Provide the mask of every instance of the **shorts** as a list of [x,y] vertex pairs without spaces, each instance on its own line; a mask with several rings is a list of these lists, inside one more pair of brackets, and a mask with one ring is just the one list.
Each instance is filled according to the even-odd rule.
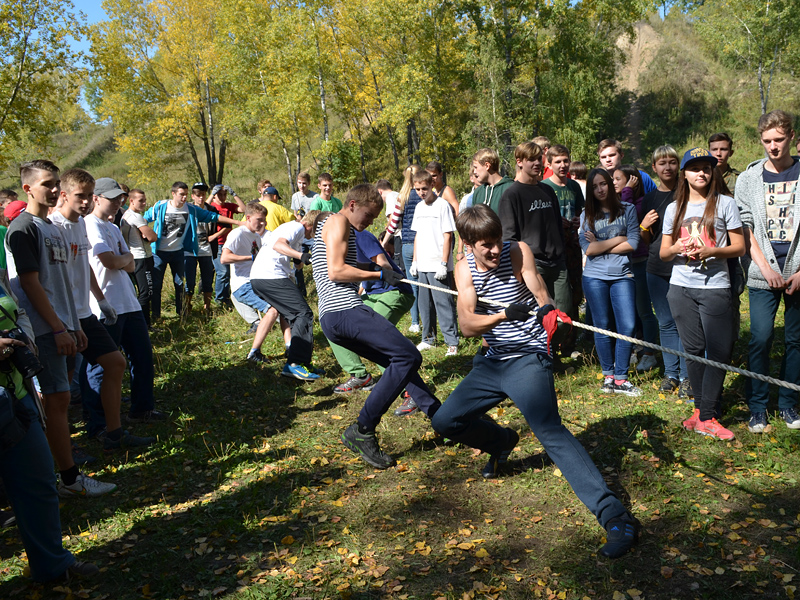
[[70,392],[70,380],[67,374],[75,369],[75,356],[67,356],[58,354],[53,333],[48,333],[36,337],[35,342],[39,352],[38,358],[44,369],[37,376],[40,391],[43,395]]
[[271,305],[253,291],[251,284],[249,281],[233,291],[233,295],[239,302],[265,314],[271,307]]
[[114,342],[107,330],[93,314],[91,316],[80,320],[81,327],[88,339],[88,344],[86,349],[81,352],[85,360],[93,365],[97,364],[98,358],[107,354],[118,351],[118,347]]

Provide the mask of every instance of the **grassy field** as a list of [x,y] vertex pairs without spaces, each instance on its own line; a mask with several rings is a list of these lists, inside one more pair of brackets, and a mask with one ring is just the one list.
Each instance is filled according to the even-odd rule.
[[[365,395],[333,396],[332,387],[344,378],[318,330],[314,362],[328,370],[328,377],[309,385],[279,377],[283,346],[276,331],[269,336],[264,352],[277,360],[257,369],[243,361],[250,342],[243,334],[246,326],[233,312],[181,321],[172,313],[152,339],[157,353],[157,406],[171,415],[168,424],[134,427],[134,432],[158,435],[159,443],[142,453],[104,455],[98,443],[84,438],[76,422],[76,440],[100,458],[91,474],[119,485],[118,492],[98,499],[66,501],[62,506],[63,543],[82,559],[96,562],[103,570],[97,578],[64,586],[34,585],[22,575],[27,562],[15,527],[0,532],[0,598],[188,599],[205,598],[277,599],[282,598],[518,598],[794,598],[800,564],[797,434],[779,423],[760,437],[747,432],[742,377],[726,380],[724,421],[738,436],[734,442],[720,442],[685,432],[679,424],[693,408],[675,397],[658,394],[659,373],[634,378],[646,393],[639,399],[600,396],[597,364],[585,343],[585,358],[568,364],[575,372],[557,374],[556,383],[564,422],[591,454],[599,469],[644,525],[640,544],[632,553],[614,562],[597,555],[605,533],[575,496],[511,402],[505,402],[490,415],[520,432],[520,443],[512,456],[513,474],[487,482],[478,474],[486,459],[468,448],[443,444],[420,413],[403,419],[387,415],[379,428],[383,446],[397,458],[399,466],[382,472],[371,468],[342,446],[338,437],[358,413]],[[421,373],[443,401],[469,370],[479,343],[467,339],[456,357],[444,358],[444,345],[427,353]],[[779,328],[774,353],[777,361],[783,352]],[[745,340],[739,341],[735,355],[741,365]]]

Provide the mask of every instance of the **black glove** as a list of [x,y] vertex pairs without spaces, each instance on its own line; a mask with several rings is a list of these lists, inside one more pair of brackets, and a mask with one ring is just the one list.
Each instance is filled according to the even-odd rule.
[[311,254],[308,252],[303,252],[300,258],[301,262],[306,265],[311,264]]
[[530,312],[532,308],[530,305],[519,303],[515,303],[504,309],[507,320],[512,321],[525,321],[529,319],[531,315]]
[[388,284],[394,286],[401,282],[404,278],[403,274],[397,272],[393,270],[382,270],[382,280]]
[[548,304],[541,307],[536,313],[536,317],[539,324],[543,325],[545,315],[556,309],[552,304]]

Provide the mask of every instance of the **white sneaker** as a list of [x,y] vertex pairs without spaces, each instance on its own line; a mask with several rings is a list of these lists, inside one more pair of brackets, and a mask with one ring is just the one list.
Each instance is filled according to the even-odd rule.
[[644,354],[639,360],[635,369],[639,372],[645,372],[657,367],[658,365],[657,360],[653,354]]
[[80,472],[74,484],[68,485],[64,484],[59,475],[57,488],[59,496],[66,498],[75,497],[97,497],[114,491],[118,488],[116,484],[100,482],[87,476]]
[[456,356],[458,353],[458,347],[459,346],[456,345],[452,346],[448,346],[448,348],[445,355],[446,357],[451,356]]
[[424,351],[430,349],[434,347],[433,345],[423,341],[416,346],[417,350],[422,351]]
[[409,326],[408,331],[411,333],[419,333],[420,331],[420,325],[418,324],[413,324]]

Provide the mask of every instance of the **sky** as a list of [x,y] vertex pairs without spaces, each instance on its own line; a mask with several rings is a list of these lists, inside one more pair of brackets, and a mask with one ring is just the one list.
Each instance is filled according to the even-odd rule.
[[[76,10],[83,12],[87,17],[87,23],[92,24],[107,19],[107,15],[102,8],[102,0],[79,0],[74,2]],[[74,48],[85,52],[89,52],[89,44],[88,40],[77,40],[73,42]]]

